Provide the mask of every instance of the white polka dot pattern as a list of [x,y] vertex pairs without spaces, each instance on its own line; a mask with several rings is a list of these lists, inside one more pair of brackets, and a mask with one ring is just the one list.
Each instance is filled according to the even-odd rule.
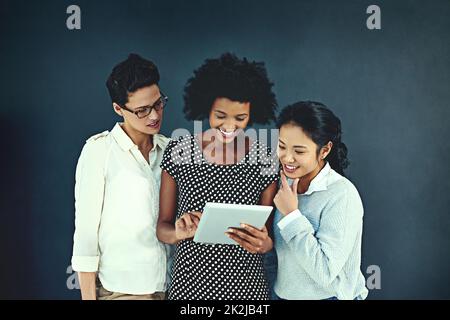
[[[258,141],[252,142],[249,151],[243,159],[236,164],[228,165],[218,165],[208,162],[204,157],[198,144],[192,134],[171,141],[166,149],[161,164],[161,168],[169,173],[175,180],[178,188],[177,203],[177,219],[185,212],[196,211],[202,212],[206,202],[211,202],[241,204],[258,204],[262,192],[273,182],[278,180],[278,162],[277,158],[272,157],[270,149]],[[177,246],[172,267],[172,280],[169,290],[168,299],[176,300],[183,299],[212,299],[216,300],[229,299],[262,300],[268,299],[268,286],[263,264],[262,255],[250,253],[238,245],[216,245],[200,244],[189,240],[179,242]]]

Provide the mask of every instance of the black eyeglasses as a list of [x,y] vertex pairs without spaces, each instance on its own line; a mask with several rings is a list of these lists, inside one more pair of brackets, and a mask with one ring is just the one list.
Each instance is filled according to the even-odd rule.
[[157,111],[161,111],[166,105],[168,101],[168,97],[166,96],[161,92],[161,97],[152,105],[141,107],[136,110],[132,110],[127,107],[126,106],[126,105],[121,106],[121,108],[135,114],[139,119],[141,119],[147,117],[152,111],[153,108]]

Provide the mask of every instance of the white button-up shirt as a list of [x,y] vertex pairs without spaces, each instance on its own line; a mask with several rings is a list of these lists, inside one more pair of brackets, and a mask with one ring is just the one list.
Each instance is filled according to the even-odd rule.
[[81,153],[76,170],[75,199],[75,226],[72,269],[79,272],[97,272],[104,288],[110,291],[131,294],[147,294],[166,290],[166,268],[168,253],[166,246],[157,240],[156,228],[159,211],[159,193],[161,172],[160,163],[169,139],[159,134],[153,135],[153,147],[149,155],[149,164],[145,159],[137,147],[124,131],[118,122],[111,132],[106,131],[88,139]]

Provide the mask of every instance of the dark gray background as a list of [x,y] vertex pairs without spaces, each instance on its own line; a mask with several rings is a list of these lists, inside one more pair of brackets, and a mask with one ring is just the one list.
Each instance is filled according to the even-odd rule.
[[[363,272],[370,264],[381,267],[381,290],[371,290],[369,299],[450,298],[450,238],[449,199],[450,175],[447,165],[450,160],[448,139],[450,64],[450,0],[418,1],[266,1],[260,0],[198,1],[56,1],[0,1],[0,116],[2,144],[1,167],[2,172],[0,250],[0,298],[79,298],[79,291],[66,289],[67,269],[70,263],[74,223],[73,190],[75,165],[84,140],[92,134],[111,128],[118,118],[114,116],[104,83],[112,67],[134,51],[154,61],[162,74],[161,87],[171,99],[166,111],[162,132],[169,136],[175,128],[193,129],[192,123],[185,121],[182,112],[182,90],[186,80],[205,58],[217,56],[225,51],[265,62],[281,107],[302,99],[318,100],[330,106],[341,119],[351,162],[348,175],[360,190],[365,206],[365,225],[363,239]],[[70,32],[66,27],[66,7],[78,3],[82,13],[82,30]],[[371,4],[380,5],[382,12],[382,30],[371,31],[366,28],[366,8]]]

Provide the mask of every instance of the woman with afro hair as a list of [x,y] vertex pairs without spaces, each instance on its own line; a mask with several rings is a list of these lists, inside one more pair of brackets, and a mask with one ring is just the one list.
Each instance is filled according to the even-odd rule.
[[273,242],[268,232],[271,228],[271,218],[262,230],[245,224],[239,229],[229,229],[227,235],[237,244],[205,244],[192,241],[206,202],[254,205],[272,205],[277,188],[278,174],[278,162],[269,148],[257,140],[247,136],[244,131],[251,123],[267,124],[274,120],[277,103],[263,63],[241,59],[233,54],[227,53],[215,59],[207,59],[187,82],[184,97],[184,110],[187,120],[209,120],[210,129],[199,134],[183,136],[170,142],[165,152],[161,164],[162,172],[161,185],[160,212],[157,229],[159,241],[177,245],[171,272],[172,278],[168,293],[168,299],[220,300],[227,299],[264,300],[269,298],[268,283],[263,264],[263,255],[272,249]]

